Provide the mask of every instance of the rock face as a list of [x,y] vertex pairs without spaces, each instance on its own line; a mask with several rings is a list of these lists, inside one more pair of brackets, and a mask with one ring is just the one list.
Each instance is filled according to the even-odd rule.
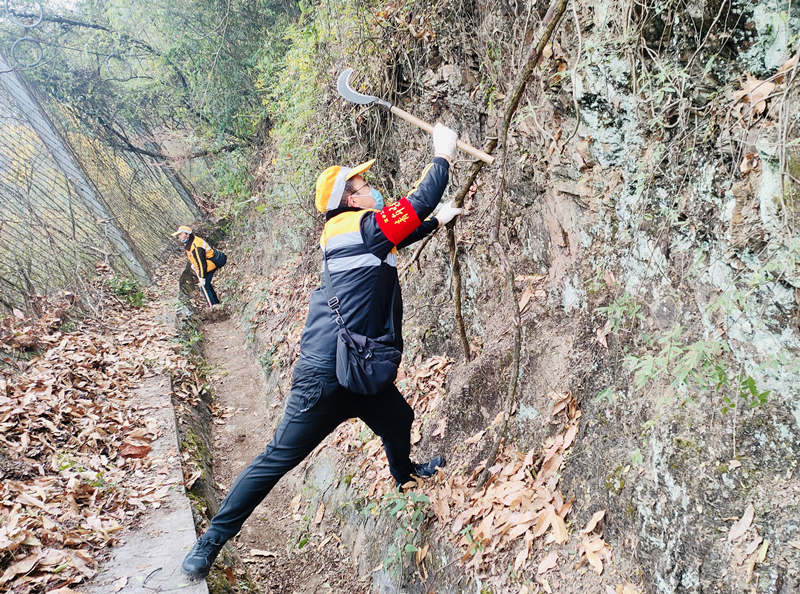
[[[518,399],[507,437],[525,452],[547,437],[548,392],[568,389],[580,400],[584,419],[574,453],[564,466],[560,488],[574,496],[575,525],[583,524],[598,506],[607,508],[606,533],[618,565],[650,592],[724,592],[756,587],[762,592],[800,591],[800,551],[788,542],[800,540],[798,461],[800,454],[800,225],[797,145],[800,77],[788,43],[800,33],[800,16],[783,0],[746,3],[711,0],[688,7],[622,7],[615,2],[578,2],[569,10],[535,75],[511,127],[504,164],[483,172],[465,200],[468,214],[456,225],[457,253],[461,266],[464,320],[477,359],[466,364],[451,314],[452,276],[444,232],[431,241],[406,279],[406,357],[446,353],[458,361],[448,393],[449,427],[467,437],[503,410],[512,349],[510,298],[521,304],[522,339]],[[547,7],[537,4],[519,14],[492,6],[450,2],[444,9],[450,18],[428,13],[436,36],[428,54],[415,53],[423,66],[401,106],[423,118],[454,124],[477,145],[495,130],[521,62],[515,58],[499,63],[533,38],[519,23],[540,21]],[[374,175],[399,195],[410,187],[429,154],[427,139],[396,123],[394,134],[379,138],[362,134],[357,149],[382,156]],[[486,242],[499,200],[503,201],[499,236],[515,273],[515,295],[506,295],[502,268]],[[457,162],[449,191],[454,193],[467,175],[467,166]],[[295,245],[296,237],[269,229],[270,244]],[[731,530],[752,504],[753,520],[739,535]],[[506,46],[488,31],[503,30],[517,41]],[[353,147],[341,148],[340,159],[354,161]],[[347,123],[350,116],[326,112],[326,118]],[[419,448],[432,451],[435,442],[424,435]],[[363,533],[356,514],[348,531]],[[459,32],[465,27],[475,32],[468,42]]]

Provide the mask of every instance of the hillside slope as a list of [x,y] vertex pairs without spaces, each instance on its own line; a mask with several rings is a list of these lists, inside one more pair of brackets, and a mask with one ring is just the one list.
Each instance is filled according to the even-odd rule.
[[[418,254],[411,247],[403,257],[406,325],[405,379],[399,383],[418,408],[418,456],[444,451],[453,459],[445,479],[422,498],[393,505],[387,480],[374,487],[372,439],[356,426],[345,426],[317,462],[341,471],[320,473],[329,506],[356,501],[369,513],[342,512],[343,531],[361,545],[364,571],[383,563],[373,582],[375,589],[458,590],[468,581],[504,591],[548,578],[556,592],[631,583],[647,591],[793,591],[800,588],[797,461],[800,454],[800,335],[800,274],[797,46],[800,18],[787,2],[730,3],[711,0],[695,4],[577,2],[568,8],[529,83],[494,166],[484,169],[468,192],[451,246],[443,230]],[[473,3],[456,0],[433,6],[411,2],[364,6],[341,2],[307,15],[295,32],[281,91],[287,108],[254,170],[259,186],[254,204],[234,225],[227,291],[255,337],[255,352],[287,383],[310,292],[319,280],[316,242],[322,222],[312,211],[313,181],[322,167],[378,157],[372,178],[387,196],[403,196],[431,155],[428,137],[382,111],[345,104],[335,93],[334,78],[346,65],[357,65],[359,88],[392,100],[422,118],[451,125],[478,147],[499,134],[503,109],[547,11],[545,3]],[[547,500],[526,525],[487,503],[492,482],[480,488],[477,473],[501,436],[500,463],[491,469],[496,481],[518,479],[528,494],[546,486]],[[471,162],[464,157],[455,164],[448,193],[451,197],[467,180]],[[584,558],[604,574],[575,578],[573,566]],[[559,566],[537,577],[537,568],[554,551]],[[605,510],[601,526],[580,534],[595,512]],[[470,360],[453,311],[458,298]],[[430,542],[434,544],[423,560],[412,556]],[[390,564],[399,542],[411,545]],[[519,500],[504,508],[524,514]],[[540,514],[554,511],[565,523]],[[587,550],[607,563],[598,567]]]

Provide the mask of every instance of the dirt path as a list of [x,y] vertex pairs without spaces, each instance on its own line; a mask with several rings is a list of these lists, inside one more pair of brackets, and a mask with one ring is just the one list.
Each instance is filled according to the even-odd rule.
[[[320,591],[351,592],[368,591],[368,581],[356,579],[351,554],[330,537],[330,526],[312,526],[313,510],[308,511],[308,500],[304,497],[298,512],[293,514],[292,499],[301,492],[305,463],[301,465],[282,479],[246,522],[242,531],[232,542],[247,565],[248,571],[263,592],[311,592]],[[212,367],[209,375],[214,395],[213,459],[214,477],[223,494],[227,492],[241,470],[266,447],[283,412],[283,404],[278,394],[269,393],[260,370],[246,351],[243,333],[231,319],[207,324],[203,327],[205,360]],[[253,550],[269,552],[270,556],[254,555]],[[298,544],[305,540],[301,549]]]

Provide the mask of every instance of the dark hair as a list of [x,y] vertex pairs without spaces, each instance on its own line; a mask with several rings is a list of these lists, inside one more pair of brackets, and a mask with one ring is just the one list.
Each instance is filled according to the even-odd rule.
[[352,179],[346,181],[344,191],[338,207],[332,210],[326,211],[326,221],[344,212],[361,210],[360,207],[352,207],[346,205],[346,199],[356,191],[354,180]]
[[346,181],[345,186],[342,197],[341,203],[343,203],[350,195],[354,194],[356,190],[354,181],[352,178]]

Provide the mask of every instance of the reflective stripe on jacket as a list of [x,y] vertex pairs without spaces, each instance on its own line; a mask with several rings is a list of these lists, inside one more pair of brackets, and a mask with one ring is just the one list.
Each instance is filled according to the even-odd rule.
[[[424,237],[439,225],[435,218],[426,219],[437,205],[447,184],[449,165],[445,159],[436,158],[425,170],[410,195],[380,210],[348,210],[335,215],[325,223],[319,247],[327,254],[333,289],[330,293],[340,300],[340,311],[346,325],[351,331],[374,338],[392,334],[394,345],[402,351],[402,299],[397,272],[397,248],[404,247]],[[313,292],[301,342],[301,358],[328,369],[335,367],[336,342],[338,329],[328,303],[328,296],[324,284]]]
[[193,238],[185,250],[188,259],[196,275],[200,278],[204,278],[208,272],[215,270],[216,266],[211,260],[214,255],[214,251],[205,240],[197,236],[193,236]]

